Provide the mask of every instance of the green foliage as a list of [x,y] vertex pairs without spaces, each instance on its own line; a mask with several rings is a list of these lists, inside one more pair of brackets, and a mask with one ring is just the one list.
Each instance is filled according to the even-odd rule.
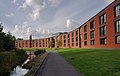
[[7,51],[5,52],[0,52],[0,76],[7,76],[5,75],[10,73],[9,72],[17,65],[22,63],[26,60],[27,56],[26,52],[22,50],[17,50],[8,52]]
[[13,50],[15,47],[15,37],[11,35],[11,33],[9,31],[7,35],[6,33],[6,35],[3,40],[4,40],[4,43],[3,48],[8,51]]
[[47,51],[44,49],[36,49],[38,50],[33,53],[36,55],[38,55],[43,53]]
[[120,49],[60,49],[58,50],[61,55],[65,57],[65,59],[78,69],[80,72],[86,76],[120,76]]
[[48,42],[48,47],[51,48],[54,46],[54,43],[51,41]]
[[13,37],[9,31],[8,34],[3,33],[5,32],[0,32],[0,49],[5,49],[7,51],[13,50],[15,47],[15,42],[16,38],[14,36]]
[[27,55],[26,51],[25,51],[21,49],[18,49],[14,51],[17,56],[17,64],[21,64],[22,63],[27,59]]
[[60,48],[58,47],[62,46],[62,40],[61,39],[57,39],[57,47]]
[[13,52],[1,52],[0,55],[0,76],[3,76],[7,74],[5,73],[9,73],[11,69],[15,66],[17,61],[17,57],[15,53]]

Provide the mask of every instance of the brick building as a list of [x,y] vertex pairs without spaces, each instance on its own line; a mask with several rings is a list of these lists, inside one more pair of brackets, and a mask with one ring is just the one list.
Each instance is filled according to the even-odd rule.
[[14,43],[16,43],[16,47],[19,48],[30,48],[30,44],[31,46],[31,48],[48,48],[49,46],[49,42],[51,41],[55,44],[51,47],[57,47],[57,39],[60,39],[62,43],[61,49],[62,48],[120,48],[120,0],[116,0],[113,2],[101,11],[86,22],[78,28],[77,28],[74,30],[66,33],[62,33],[62,34],[47,38],[38,39],[34,39],[30,41],[31,40],[18,40]]

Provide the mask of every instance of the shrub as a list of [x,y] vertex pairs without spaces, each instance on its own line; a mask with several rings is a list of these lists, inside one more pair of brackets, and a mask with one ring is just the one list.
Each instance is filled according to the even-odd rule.
[[47,51],[44,49],[36,49],[38,50],[33,53],[36,55],[38,55]]
[[17,49],[14,51],[17,56],[17,62],[18,64],[22,64],[27,58],[27,54],[26,51],[25,51],[21,49]]
[[13,52],[1,52],[0,55],[0,76],[3,76],[9,73],[14,66],[16,66],[17,58],[16,54]]

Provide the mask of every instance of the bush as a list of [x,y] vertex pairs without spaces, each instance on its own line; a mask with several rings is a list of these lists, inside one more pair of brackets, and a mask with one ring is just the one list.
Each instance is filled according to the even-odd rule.
[[4,52],[0,52],[0,76],[6,76],[6,74],[10,74],[10,71],[19,64],[22,64],[27,58],[27,53],[26,52],[22,50],[17,49],[14,51],[6,52],[8,51]]
[[14,51],[17,56],[17,64],[21,64],[27,59],[27,55],[26,51],[25,51],[21,49],[17,49]]
[[17,58],[16,54],[13,52],[1,52],[0,55],[0,76],[5,76],[3,75],[9,74],[9,73],[12,69],[12,68],[16,66]]
[[36,55],[38,55],[43,53],[47,51],[44,49],[36,49],[38,50],[33,53]]

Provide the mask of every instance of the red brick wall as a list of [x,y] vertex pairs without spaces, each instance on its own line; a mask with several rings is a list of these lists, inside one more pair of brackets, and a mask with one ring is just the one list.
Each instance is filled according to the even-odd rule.
[[[62,44],[61,48],[70,48],[68,47],[73,48],[120,48],[120,44],[115,44],[115,34],[116,36],[115,29],[115,21],[116,19],[120,19],[120,15],[119,17],[115,17],[114,14],[115,14],[114,7],[118,4],[120,3],[120,0],[117,0],[115,1],[104,9],[89,20],[81,26],[78,28],[72,31],[65,34],[60,35],[59,36],[55,36],[55,45],[56,43],[57,37],[61,37]],[[100,45],[100,37],[101,39],[100,34],[100,16],[104,13],[106,13],[106,36],[103,36],[107,38],[106,39],[107,44],[103,45]],[[94,21],[94,38],[95,42],[94,45],[91,45],[90,42],[91,38],[90,37],[90,23],[93,19]],[[42,38],[44,39],[38,39],[39,41],[43,40],[42,41],[42,43],[45,42],[44,43],[44,47],[43,46],[43,44],[41,45],[41,47],[39,47],[40,42],[39,42],[38,43],[38,47],[36,47],[36,39],[33,41],[35,41],[34,44],[34,48],[40,48],[48,48],[48,38]],[[18,43],[17,48],[29,48],[30,46],[30,40],[24,40],[24,45],[23,47],[22,42],[23,40],[17,40]],[[84,40],[84,26],[87,25],[87,40]],[[78,46],[76,46],[76,31],[78,31]],[[72,46],[72,32],[74,32],[74,46]],[[70,34],[70,46],[68,46],[68,34]],[[66,36],[66,46],[64,46],[64,35]],[[26,47],[26,41],[28,41],[28,47]],[[87,46],[84,45],[84,42],[87,41]],[[50,37],[50,41],[52,41],[52,37]],[[80,38],[80,35],[82,35],[82,38]],[[116,34],[120,34],[120,32],[118,33]],[[57,47],[56,44],[55,47]],[[81,29],[82,31],[79,30]]]

